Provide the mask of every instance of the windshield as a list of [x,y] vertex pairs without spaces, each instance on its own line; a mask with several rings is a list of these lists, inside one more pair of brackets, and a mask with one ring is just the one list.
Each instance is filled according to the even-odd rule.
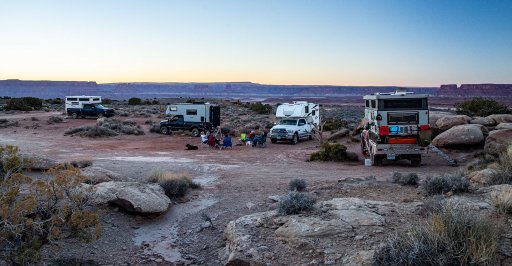
[[281,120],[279,123],[279,125],[295,125],[297,124],[297,120],[293,120],[288,119],[284,120]]
[[100,104],[97,104],[95,107],[99,109],[104,109],[104,106]]

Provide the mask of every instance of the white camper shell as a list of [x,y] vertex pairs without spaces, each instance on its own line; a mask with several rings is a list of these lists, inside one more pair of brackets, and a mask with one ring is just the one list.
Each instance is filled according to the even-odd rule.
[[305,118],[307,122],[315,125],[315,127],[318,127],[320,123],[319,106],[318,104],[310,103],[303,101],[295,101],[292,103],[284,103],[278,106],[276,112],[276,118]]
[[101,96],[87,96],[84,95],[80,96],[66,96],[65,99],[65,111],[67,112],[68,107],[69,108],[83,108],[84,103],[85,104],[101,104],[102,101]]
[[212,123],[214,127],[220,126],[220,107],[217,105],[209,103],[204,103],[201,102],[197,103],[181,103],[168,105],[164,115],[171,117],[178,116],[182,116],[185,122],[205,123]]

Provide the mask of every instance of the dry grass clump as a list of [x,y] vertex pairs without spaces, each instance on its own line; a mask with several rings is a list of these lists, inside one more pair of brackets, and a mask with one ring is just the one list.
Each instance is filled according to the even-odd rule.
[[118,136],[119,134],[134,135],[143,135],[145,134],[142,128],[136,122],[127,120],[128,121],[121,121],[117,119],[111,118],[106,118],[108,119],[100,118],[95,126],[84,126],[70,129],[65,132],[64,135],[78,135],[82,137],[91,137],[89,138],[103,137]]
[[64,121],[62,117],[58,116],[50,116],[47,121],[47,124],[49,124],[62,123]]
[[405,232],[393,236],[375,253],[373,265],[492,265],[496,265],[496,260],[500,231],[495,222],[461,206],[455,205],[445,205],[441,212],[432,214],[427,224],[418,225]]
[[13,121],[6,119],[2,119],[4,118],[0,119],[0,128],[16,127],[19,126],[19,122],[17,121]]
[[101,126],[96,125],[94,126],[83,126],[75,128],[72,128],[66,131],[65,131],[64,135],[78,135],[82,137],[87,137],[91,138],[104,137],[117,136],[120,134],[119,133],[115,131]]
[[498,160],[498,164],[493,164],[493,170],[495,170],[495,172],[491,177],[490,184],[512,184],[512,146],[509,146],[506,153],[502,154]]
[[499,213],[504,214],[512,214],[512,189],[505,189],[507,190],[500,191],[496,191],[491,194],[491,201]]
[[161,170],[157,169],[158,170],[153,170],[151,174],[148,179],[148,182],[157,183],[164,189],[165,193],[169,198],[173,199],[177,198],[184,197],[189,190],[190,189],[196,189],[200,187],[200,185],[192,181],[187,173],[183,172],[174,173],[170,172],[165,172]]
[[419,177],[418,176],[416,173],[410,173],[406,175],[402,175],[402,173],[398,172],[394,172],[392,178],[393,183],[398,183],[402,185],[409,185],[414,186],[418,184]]
[[310,196],[306,194],[294,191],[290,191],[287,195],[283,196],[279,202],[278,209],[278,213],[282,215],[289,215],[298,214],[303,211],[312,210],[316,200]]
[[427,194],[430,195],[442,194],[450,192],[455,193],[469,192],[470,188],[470,182],[462,176],[458,175],[450,176],[452,175],[442,175],[438,176],[428,177],[423,184],[423,186]]
[[320,145],[320,150],[311,154],[310,159],[312,161],[346,161],[350,159],[348,155],[347,154],[347,149],[344,145],[337,143],[324,143]]

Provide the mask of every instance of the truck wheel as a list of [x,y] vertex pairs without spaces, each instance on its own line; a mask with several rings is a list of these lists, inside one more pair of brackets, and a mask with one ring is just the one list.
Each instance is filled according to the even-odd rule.
[[73,119],[77,119],[78,115],[77,113],[72,113],[72,115],[71,115]]
[[169,134],[169,129],[166,127],[164,126],[160,128],[160,132],[165,135]]
[[298,143],[298,135],[296,132],[293,136],[292,143],[294,145]]
[[277,139],[273,138],[271,138],[271,143],[275,144],[276,142],[277,144]]
[[313,140],[313,135],[312,134],[314,133],[310,134],[308,138],[309,140]]
[[195,128],[194,127],[191,131],[192,136],[194,137],[198,137],[200,134],[200,133],[199,129]]

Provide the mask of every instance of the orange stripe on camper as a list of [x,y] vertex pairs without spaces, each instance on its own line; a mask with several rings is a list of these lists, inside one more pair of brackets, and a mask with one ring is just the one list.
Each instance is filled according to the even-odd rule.
[[404,138],[390,138],[388,142],[390,144],[413,144],[417,143],[417,142],[416,138],[410,137],[406,137]]

